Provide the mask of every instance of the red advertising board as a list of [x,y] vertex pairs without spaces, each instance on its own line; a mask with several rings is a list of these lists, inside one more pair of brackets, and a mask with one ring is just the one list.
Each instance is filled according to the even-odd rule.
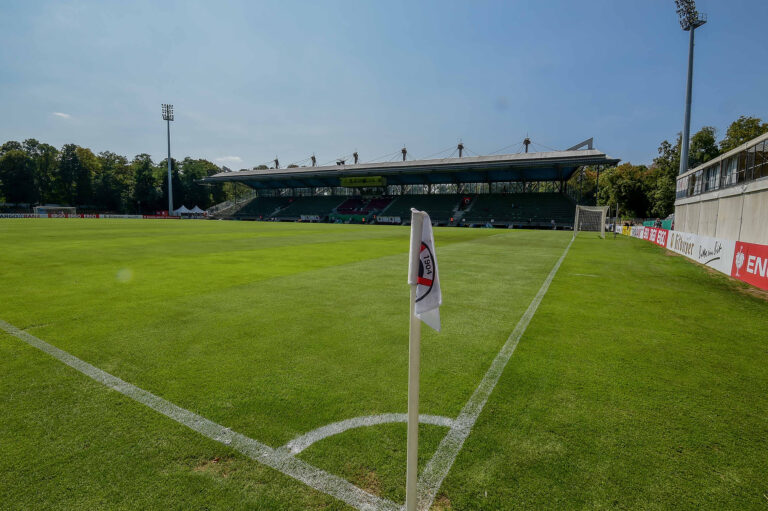
[[648,241],[652,242],[662,247],[666,247],[668,234],[669,231],[665,229],[652,227],[645,227],[643,238]]
[[731,276],[739,279],[765,290],[768,290],[768,246],[741,242],[736,243]]

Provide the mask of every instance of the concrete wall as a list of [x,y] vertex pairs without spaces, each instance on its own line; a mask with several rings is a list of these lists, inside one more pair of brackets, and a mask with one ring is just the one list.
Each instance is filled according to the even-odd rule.
[[734,240],[739,240],[741,221],[743,196],[738,195],[719,199],[719,209],[717,223],[717,230],[716,237]]
[[742,186],[736,186],[677,201],[675,211],[675,230],[712,237],[768,245],[768,179],[761,179]]
[[700,202],[698,228],[698,234],[713,237],[717,237],[717,224],[719,213],[719,202],[716,200],[709,200],[711,201]]
[[688,209],[688,205],[681,205],[675,207],[675,229],[679,231],[686,232],[685,228],[687,216]]
[[740,241],[751,243],[764,244],[768,244],[768,191],[758,193],[754,193],[746,195],[744,201],[744,216],[741,228],[741,236]]
[[685,227],[685,232],[694,233],[698,233],[699,216],[700,208],[700,203],[696,202],[688,205],[688,210]]

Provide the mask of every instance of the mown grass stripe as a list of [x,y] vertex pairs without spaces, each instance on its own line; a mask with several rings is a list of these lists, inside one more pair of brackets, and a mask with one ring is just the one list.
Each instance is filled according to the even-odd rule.
[[443,481],[450,470],[458,454],[493,390],[531,320],[568,252],[575,238],[572,238],[550,272],[527,309],[517,324],[476,389],[462,410],[448,433],[441,442],[437,450],[422,472],[419,481],[419,509],[426,510],[430,508]]

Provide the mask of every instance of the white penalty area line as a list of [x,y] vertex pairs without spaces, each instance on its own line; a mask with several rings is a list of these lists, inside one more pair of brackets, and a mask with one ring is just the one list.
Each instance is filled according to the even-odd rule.
[[568,252],[573,242],[572,238],[550,272],[529,306],[517,324],[471,397],[462,410],[448,433],[444,438],[420,475],[418,489],[418,509],[426,511],[431,507],[444,479],[450,470],[458,454],[493,390],[531,320]]
[[108,387],[215,441],[222,443],[258,462],[270,467],[315,489],[332,496],[360,510],[370,511],[381,510],[401,510],[401,506],[389,500],[375,496],[339,477],[317,468],[293,456],[287,450],[275,449],[231,430],[122,380],[0,319],[0,329],[34,347],[46,353],[83,374]]

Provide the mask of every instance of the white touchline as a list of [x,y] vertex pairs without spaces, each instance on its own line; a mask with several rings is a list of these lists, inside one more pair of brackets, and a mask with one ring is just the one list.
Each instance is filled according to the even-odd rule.
[[496,357],[480,383],[454,422],[454,425],[440,443],[437,450],[421,473],[419,480],[419,509],[425,511],[430,508],[443,481],[450,470],[457,456],[513,353],[564,259],[573,241],[572,238],[548,275],[543,284]]
[[[371,494],[347,481],[294,457],[314,442],[352,428],[406,420],[407,414],[385,414],[353,418],[318,428],[292,440],[283,447],[275,449],[229,429],[124,381],[0,319],[0,329],[55,358],[96,381],[142,404],[211,439],[224,444],[255,460],[324,493],[332,496],[360,510],[403,510],[404,506]],[[429,415],[419,415],[419,422],[451,428],[421,474],[419,481],[419,509],[425,511],[430,508],[445,478],[519,342],[573,243],[573,237],[548,275],[543,284],[496,357],[478,386],[456,419]]]
[[[336,435],[351,429],[372,426],[389,423],[407,422],[407,414],[403,413],[390,413],[383,414],[357,417],[329,424],[311,431],[295,438],[279,449],[286,450],[294,455],[301,452],[316,442],[325,438]],[[419,423],[453,428],[454,420],[448,417],[420,414],[419,417]]]
[[364,491],[346,480],[315,467],[293,456],[287,451],[275,449],[231,430],[124,381],[28,333],[0,320],[0,328],[9,334],[46,353],[96,381],[142,404],[211,439],[226,445],[257,461],[320,491],[335,497],[360,510],[400,510],[402,506]]

